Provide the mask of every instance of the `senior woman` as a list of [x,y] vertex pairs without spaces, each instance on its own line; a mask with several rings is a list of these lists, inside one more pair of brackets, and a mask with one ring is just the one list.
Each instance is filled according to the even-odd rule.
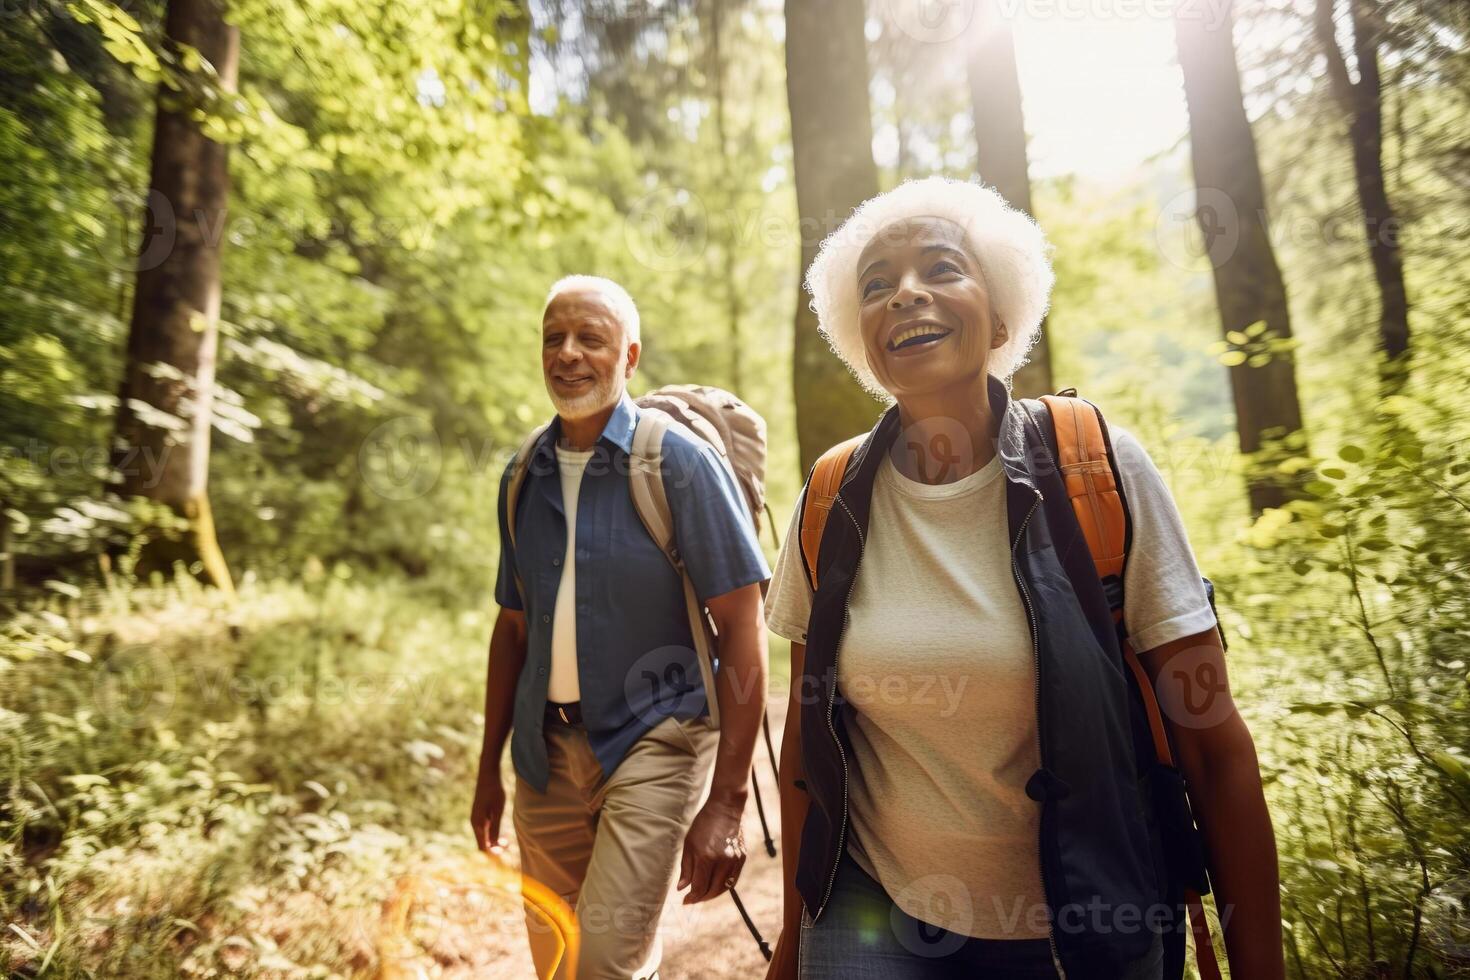
[[[800,503],[768,593],[768,626],[792,642],[792,685],[781,762],[781,812],[786,841],[784,924],[770,978],[1157,978],[1181,971],[1183,916],[1165,904],[1167,872],[1137,742],[1139,701],[1129,693],[1106,605],[1036,414],[1009,396],[1009,379],[1035,341],[1053,280],[1044,237],[1036,224],[980,184],[933,178],[907,183],[867,202],[825,241],[806,279],[823,334],[861,383],[891,405],[852,454],[823,531],[815,590],[802,551]],[[1110,434],[1132,523],[1123,602],[1127,637],[1155,679],[1167,665],[1174,684],[1204,683],[1212,698],[1160,696],[1207,851],[1233,975],[1266,980],[1283,975],[1274,839],[1251,738],[1231,701],[1215,617],[1173,501],[1147,454],[1130,434],[1113,426]]]

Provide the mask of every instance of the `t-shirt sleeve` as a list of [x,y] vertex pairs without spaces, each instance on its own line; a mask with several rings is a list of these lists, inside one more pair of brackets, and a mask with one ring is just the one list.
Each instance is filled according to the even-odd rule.
[[1125,571],[1124,594],[1124,616],[1132,646],[1140,653],[1209,629],[1217,623],[1181,518],[1166,483],[1145,449],[1131,433],[1114,425],[1110,430],[1124,494],[1132,522],[1132,539]]
[[497,505],[500,545],[498,571],[495,589],[496,602],[505,609],[522,610],[524,606],[516,576],[515,556],[508,529],[507,494],[514,465],[513,459],[501,477]]
[[796,643],[805,643],[813,598],[813,592],[801,552],[800,533],[800,520],[804,499],[804,491],[794,509],[767,595],[765,608],[767,627],[779,636]]
[[697,595],[702,602],[771,577],[770,572],[758,542],[745,500],[732,472],[713,447],[701,441],[697,445],[677,440],[671,435],[665,442],[663,478],[674,526],[674,538]]

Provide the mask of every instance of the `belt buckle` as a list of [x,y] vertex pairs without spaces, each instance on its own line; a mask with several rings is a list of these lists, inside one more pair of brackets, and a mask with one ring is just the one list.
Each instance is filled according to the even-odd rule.
[[571,724],[570,720],[566,713],[565,707],[562,705],[558,705],[557,712],[563,723],[569,725]]

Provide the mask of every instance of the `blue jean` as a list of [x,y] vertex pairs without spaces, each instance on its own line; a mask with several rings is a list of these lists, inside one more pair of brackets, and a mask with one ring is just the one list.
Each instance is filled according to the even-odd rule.
[[[1048,939],[980,939],[954,934],[905,914],[891,899],[883,888],[844,852],[829,899],[819,922],[812,923],[804,911],[799,943],[798,977],[802,980],[1016,980],[1055,980],[1058,976]],[[1117,980],[1157,980],[1161,976],[1162,943],[1157,937],[1150,952],[1120,976]]]

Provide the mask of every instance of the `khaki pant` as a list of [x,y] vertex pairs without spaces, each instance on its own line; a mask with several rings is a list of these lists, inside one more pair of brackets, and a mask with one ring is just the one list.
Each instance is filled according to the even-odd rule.
[[524,877],[533,878],[561,896],[575,911],[581,937],[578,976],[569,977],[564,963],[552,971],[561,943],[541,918],[528,910],[526,918],[533,960],[540,980],[645,980],[656,973],[663,953],[658,931],[659,918],[679,867],[685,835],[701,800],[707,774],[718,743],[718,732],[707,719],[681,720],[669,717],[660,722],[634,744],[610,778],[604,776],[582,728],[548,725],[545,732],[550,772],[547,792],[540,794],[517,776],[513,815]]

